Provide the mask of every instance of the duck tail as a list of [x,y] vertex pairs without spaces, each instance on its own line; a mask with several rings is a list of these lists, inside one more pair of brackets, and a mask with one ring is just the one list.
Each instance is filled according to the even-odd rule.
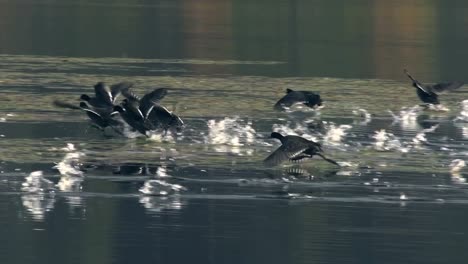
[[324,156],[324,155],[320,153],[316,153],[316,155],[320,156],[321,158],[328,162],[333,164],[337,166],[340,166],[337,162]]

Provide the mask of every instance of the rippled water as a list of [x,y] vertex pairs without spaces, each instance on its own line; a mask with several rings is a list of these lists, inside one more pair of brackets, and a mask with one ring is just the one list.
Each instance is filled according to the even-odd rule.
[[[206,17],[201,18],[181,7],[158,5],[157,10],[179,10],[181,19],[206,21],[204,29],[185,29],[196,36],[182,38],[205,57],[175,51],[179,56],[120,57],[104,49],[99,57],[83,48],[80,52],[43,52],[40,46],[35,53],[22,47],[4,46],[0,58],[0,215],[1,235],[0,258],[6,263],[128,263],[138,260],[172,263],[192,262],[205,263],[464,263],[466,256],[468,191],[465,178],[468,169],[463,167],[468,153],[465,143],[468,135],[466,88],[440,96],[444,110],[419,107],[419,100],[397,61],[399,57],[375,56],[380,65],[371,75],[372,63],[364,63],[365,75],[357,68],[340,65],[324,74],[321,70],[301,71],[300,62],[265,50],[263,56],[247,55],[231,56],[232,52],[204,49],[227,42],[218,35],[230,28],[222,22],[219,29]],[[92,86],[99,81],[110,83],[132,81],[136,94],[143,94],[157,87],[168,87],[169,93],[162,103],[182,118],[187,126],[182,133],[168,137],[130,138],[113,134],[104,134],[92,127],[83,112],[55,107],[52,103],[56,99],[78,104],[81,93],[92,93]],[[261,163],[280,143],[268,137],[272,131],[298,135],[321,142],[327,155],[340,163],[338,168],[318,158],[301,163],[267,168]],[[388,49],[426,51],[434,47],[422,45],[430,34],[423,30],[433,15],[433,1],[418,1],[409,9],[421,12],[409,26],[423,32],[414,42],[407,42],[406,35],[399,36]],[[297,107],[285,112],[273,111],[273,104],[284,95],[286,88],[319,92],[326,106],[318,111]],[[430,51],[421,65],[413,65],[415,73],[431,82],[439,80],[435,72],[450,78],[449,70],[438,71],[433,64],[444,60]],[[302,43],[315,48],[318,41],[333,41],[319,34],[312,44],[295,39],[292,45],[300,50]],[[240,14],[260,7],[232,4],[233,14]],[[155,7],[151,5],[129,3],[130,14]],[[68,12],[74,7],[49,4],[42,6],[32,5],[32,10],[63,8]],[[352,50],[341,51],[352,57],[356,47],[345,38],[340,45]],[[78,6],[88,11],[112,4],[87,3]],[[377,14],[387,5],[382,1],[371,1]],[[367,10],[362,1],[353,1],[347,7]],[[316,1],[325,13],[336,14],[323,1]],[[121,17],[121,5],[115,5],[116,11],[107,15]],[[448,57],[463,50],[455,48],[444,53]],[[57,12],[51,12],[46,18],[56,22]],[[379,35],[384,42],[396,32]],[[325,62],[324,69],[331,69],[336,61]],[[202,4],[200,14],[212,9]],[[250,42],[249,37],[242,35],[241,43]],[[10,8],[14,5],[7,1],[0,4]],[[456,73],[462,71],[455,65],[450,68]],[[260,43],[262,36],[256,36],[254,43]],[[391,8],[403,8],[400,2]],[[199,36],[209,38],[199,43]],[[243,34],[248,31],[248,27],[241,27]],[[384,48],[376,43],[375,50]],[[273,7],[285,7],[277,2]],[[165,25],[174,25],[163,19]]]

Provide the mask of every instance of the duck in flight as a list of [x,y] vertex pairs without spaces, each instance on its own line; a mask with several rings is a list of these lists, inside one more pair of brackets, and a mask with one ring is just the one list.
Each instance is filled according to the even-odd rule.
[[422,102],[435,105],[440,104],[438,97],[439,94],[445,92],[449,92],[457,89],[463,86],[464,83],[456,81],[451,82],[439,83],[431,85],[423,85],[417,80],[412,77],[406,69],[404,69],[404,73],[411,79],[413,87],[417,88],[416,91],[418,96]]
[[295,91],[291,89],[286,89],[286,95],[279,100],[274,106],[274,109],[280,111],[290,107],[295,104],[301,103],[311,108],[322,105],[322,101],[319,94],[313,92],[307,91]]
[[308,140],[299,136],[291,135],[284,136],[276,132],[271,132],[271,138],[275,138],[281,141],[282,145],[272,153],[263,161],[266,166],[273,166],[278,165],[286,161],[299,161],[307,158],[311,158],[315,155],[319,156],[326,161],[335,165],[340,166],[337,162],[324,156],[323,151],[320,144],[310,140]]

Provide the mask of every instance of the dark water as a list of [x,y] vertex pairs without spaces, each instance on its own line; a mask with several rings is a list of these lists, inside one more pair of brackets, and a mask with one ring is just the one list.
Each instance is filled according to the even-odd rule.
[[[468,119],[461,103],[467,96],[466,88],[439,97],[447,111],[416,109],[418,99],[402,70],[406,68],[423,81],[466,80],[468,4],[462,1],[360,1],[158,1],[16,1],[0,0],[0,263],[185,263],[466,263],[468,190],[465,180],[466,170],[453,171],[450,164],[467,156],[468,124],[455,119]],[[114,83],[131,80],[138,95],[160,86],[169,87],[169,94],[162,103],[182,117],[187,126],[183,133],[172,137],[147,139],[103,134],[90,126],[84,112],[53,107],[51,102],[56,99],[77,103],[80,93],[92,93],[92,86],[99,81]],[[263,168],[262,161],[279,143],[267,138],[272,130],[314,138],[322,143],[328,156],[339,161],[342,167],[338,168],[317,159],[300,164]],[[283,95],[286,88],[319,91],[326,106],[317,112],[304,109],[283,113],[273,111],[272,106]],[[151,179],[181,185],[185,190],[163,196],[141,192]],[[326,122],[323,130],[310,128],[317,120]],[[365,109],[372,118],[362,117],[358,109]],[[31,177],[30,172],[43,171],[43,176]],[[69,176],[76,168],[82,176]],[[75,149],[64,149],[70,143]],[[53,167],[58,164],[62,173]]]

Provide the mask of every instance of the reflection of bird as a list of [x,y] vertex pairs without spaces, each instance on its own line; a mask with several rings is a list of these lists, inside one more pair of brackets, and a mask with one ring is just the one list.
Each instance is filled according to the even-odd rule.
[[421,101],[428,104],[440,104],[438,97],[439,93],[451,91],[459,88],[463,86],[462,82],[455,81],[453,82],[439,83],[432,85],[424,85],[412,77],[405,68],[404,73],[413,81],[412,86],[417,88],[416,92]]
[[279,164],[285,161],[298,161],[307,158],[311,158],[315,155],[319,156],[325,160],[335,165],[340,165],[335,161],[327,158],[322,154],[323,152],[320,144],[306,139],[299,136],[290,135],[286,136],[283,136],[279,133],[273,132],[270,137],[278,139],[281,141],[282,145],[264,160],[264,164],[268,166],[274,166]]
[[286,108],[288,108],[297,103],[301,103],[311,108],[322,105],[322,101],[319,95],[313,92],[305,91],[295,91],[291,89],[286,89],[286,95],[279,100],[274,106],[275,111],[276,110],[283,110]]

